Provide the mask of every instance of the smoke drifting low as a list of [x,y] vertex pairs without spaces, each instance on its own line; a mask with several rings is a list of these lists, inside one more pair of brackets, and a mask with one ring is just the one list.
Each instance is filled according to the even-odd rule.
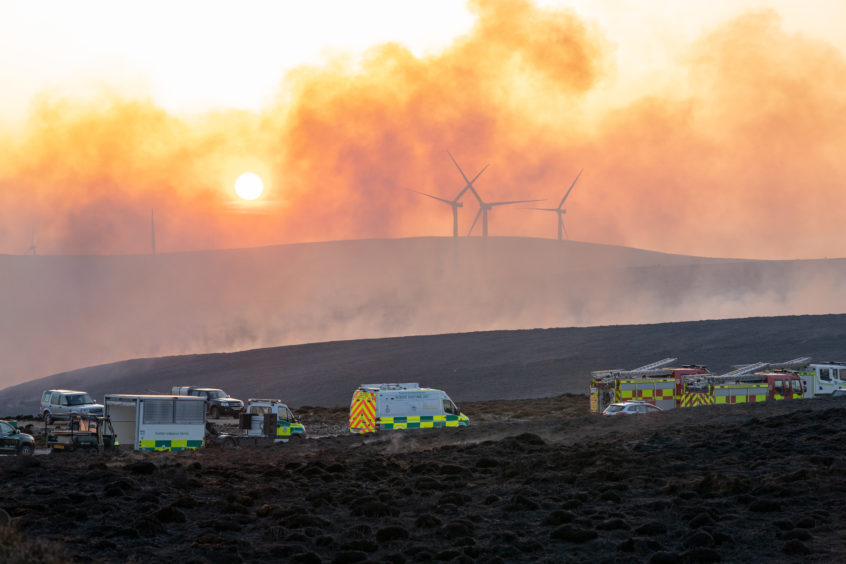
[[[486,200],[541,198],[555,206],[579,169],[586,171],[570,200],[566,226],[574,239],[701,255],[770,258],[842,256],[846,250],[836,228],[845,200],[846,165],[841,158],[846,110],[846,58],[830,45],[784,31],[775,12],[752,13],[721,25],[678,54],[678,67],[667,70],[674,86],[641,99],[599,103],[616,74],[613,39],[572,11],[543,9],[523,0],[470,3],[478,19],[471,31],[440,53],[418,58],[399,43],[376,46],[361,60],[336,59],[322,67],[302,67],[283,78],[276,101],[259,113],[228,111],[190,118],[169,114],[150,101],[110,93],[89,102],[46,95],[34,103],[25,132],[0,140],[0,252],[23,253],[33,233],[40,253],[142,253],[150,250],[150,210],[155,208],[159,251],[241,247],[318,240],[451,234],[449,208],[408,191],[412,188],[452,199],[464,185],[444,151],[452,150],[469,175],[491,163],[476,185]],[[491,214],[491,235],[554,237],[554,215],[500,207]],[[233,180],[246,169],[262,175],[268,191],[262,205],[234,204]],[[467,198],[461,218],[465,233],[477,207]]]
[[[0,256],[4,292],[0,293],[0,357],[0,388],[50,374],[113,361],[180,354],[226,352],[301,343],[489,330],[633,324],[756,316],[838,313],[846,312],[846,259],[806,261],[754,261],[701,259],[592,244],[539,239],[498,237],[487,240],[431,238],[345,241],[208,252],[176,253],[154,256]],[[274,386],[284,388],[288,374],[276,369],[271,351],[260,366],[231,366],[246,377],[256,370],[274,374]],[[686,345],[692,352],[707,348],[720,336],[712,333]],[[559,359],[574,353],[551,343],[549,354]],[[364,372],[361,380],[392,379],[397,375]],[[783,331],[804,342],[790,322],[784,322]],[[312,359],[309,369],[320,373],[320,361]],[[222,356],[209,362],[232,363],[232,357]],[[133,389],[141,393],[149,386],[140,381]],[[69,380],[59,385],[70,387],[82,385]],[[618,344],[610,340],[606,345],[611,352]],[[168,377],[180,382],[178,370]],[[103,377],[114,376],[108,367]]]

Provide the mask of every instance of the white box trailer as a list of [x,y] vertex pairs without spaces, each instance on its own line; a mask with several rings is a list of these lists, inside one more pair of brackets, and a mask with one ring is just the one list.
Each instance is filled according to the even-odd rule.
[[205,398],[190,396],[110,394],[105,396],[104,404],[106,417],[110,419],[116,436],[115,444],[132,445],[134,450],[149,451],[176,451],[204,447],[205,431]]

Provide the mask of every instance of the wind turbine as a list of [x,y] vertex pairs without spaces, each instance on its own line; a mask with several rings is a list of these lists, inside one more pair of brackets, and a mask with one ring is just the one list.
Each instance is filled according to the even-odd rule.
[[579,178],[583,171],[583,168],[578,174],[559,204],[557,208],[528,208],[541,211],[548,211],[557,213],[558,221],[558,240],[562,240],[562,230],[569,240],[563,220],[563,215],[566,214],[566,209],[562,208],[566,200]]
[[451,206],[453,214],[453,237],[458,238],[458,208],[463,207],[463,203],[459,201],[462,196],[466,191],[486,169],[488,165],[485,165],[473,179],[472,181],[468,181],[468,183],[453,200],[450,200],[415,190],[410,190],[416,193],[426,196],[445,203]]
[[30,247],[29,247],[25,253],[26,254],[36,255],[37,251],[34,239],[34,230],[33,228],[32,234],[32,238]]
[[473,185],[473,181],[468,180],[462,169],[455,160],[450,153],[448,154],[467,183],[461,194],[468,189],[472,192],[479,204],[479,210],[476,215],[467,236],[470,235],[481,214],[482,220],[483,238],[487,238],[488,234],[488,211],[496,206],[508,205],[513,204],[534,202],[542,200],[503,201],[499,202],[485,202],[478,194]]

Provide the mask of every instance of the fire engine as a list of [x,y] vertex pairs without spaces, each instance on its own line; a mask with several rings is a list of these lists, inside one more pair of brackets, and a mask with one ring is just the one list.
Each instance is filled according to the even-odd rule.
[[664,410],[680,407],[679,399],[683,394],[686,378],[693,375],[710,374],[706,366],[688,365],[677,368],[666,368],[671,364],[676,362],[677,358],[668,358],[637,368],[628,370],[624,369],[598,371],[592,372],[590,386],[590,411],[599,414],[609,405],[617,402],[638,400],[649,402]]
[[718,375],[713,374],[703,365],[687,365],[677,368],[668,368],[678,359],[668,358],[636,369],[596,371],[592,373],[590,388],[590,412],[599,414],[611,403],[626,401],[644,401],[655,405],[663,410],[686,407],[761,402],[771,400],[798,399],[805,397],[807,387],[799,370],[808,366],[809,358],[803,357],[780,363],[768,363],[762,362],[735,367],[733,371]]

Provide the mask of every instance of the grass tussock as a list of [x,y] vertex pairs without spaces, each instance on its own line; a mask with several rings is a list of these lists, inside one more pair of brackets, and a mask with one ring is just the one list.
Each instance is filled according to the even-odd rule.
[[68,562],[69,558],[61,544],[40,539],[29,539],[11,526],[0,526],[0,562],[35,564],[62,564]]

